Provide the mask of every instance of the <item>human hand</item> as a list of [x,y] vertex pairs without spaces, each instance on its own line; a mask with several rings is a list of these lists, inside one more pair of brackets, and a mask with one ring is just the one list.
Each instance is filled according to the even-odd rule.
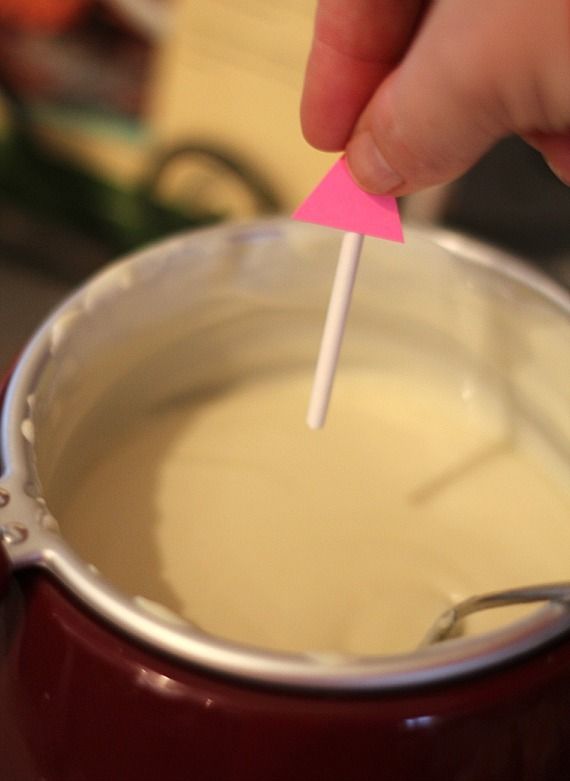
[[372,192],[402,195],[455,179],[473,165],[497,140],[516,133],[540,150],[560,179],[570,184],[570,0],[388,0],[319,0],[312,51],[308,63],[301,111],[303,130],[308,142],[326,151],[346,150],[348,165],[360,185]]

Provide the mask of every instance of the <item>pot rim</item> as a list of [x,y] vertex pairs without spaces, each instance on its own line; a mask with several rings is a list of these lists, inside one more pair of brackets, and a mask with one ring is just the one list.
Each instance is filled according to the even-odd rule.
[[[62,538],[41,497],[33,463],[33,448],[23,435],[21,424],[27,415],[27,400],[49,357],[49,334],[53,322],[76,305],[93,281],[118,272],[128,264],[141,262],[158,252],[174,251],[215,232],[237,239],[256,231],[279,230],[290,222],[282,217],[192,231],[158,243],[114,263],[94,276],[64,301],[36,332],[20,359],[10,380],[2,412],[0,445],[5,467],[0,486],[11,499],[0,508],[0,538],[13,569],[38,568],[48,573],[92,612],[131,638],[178,661],[252,683],[286,688],[335,692],[383,691],[446,683],[469,674],[485,671],[520,658],[570,630],[570,612],[561,605],[549,604],[524,619],[480,636],[451,640],[404,654],[376,656],[353,656],[341,654],[273,652],[234,643],[210,635],[182,620],[176,621],[158,616],[111,585]],[[406,227],[406,233],[427,239],[473,265],[491,269],[499,275],[530,286],[570,317],[570,294],[539,271],[500,250],[440,227]],[[324,230],[313,226],[306,226],[308,230]]]

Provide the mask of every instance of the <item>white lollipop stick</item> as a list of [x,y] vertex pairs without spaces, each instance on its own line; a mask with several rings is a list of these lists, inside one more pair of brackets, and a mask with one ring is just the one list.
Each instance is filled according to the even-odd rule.
[[403,238],[396,200],[393,196],[375,195],[362,191],[352,178],[344,156],[336,162],[314,190],[296,210],[292,216],[296,219],[347,231],[343,241],[322,340],[307,417],[309,428],[323,427],[329,403],[346,320],[364,235],[401,242]]
[[313,384],[307,416],[307,424],[312,429],[322,428],[326,418],[347,317],[364,238],[362,234],[347,231],[343,239],[327,313]]

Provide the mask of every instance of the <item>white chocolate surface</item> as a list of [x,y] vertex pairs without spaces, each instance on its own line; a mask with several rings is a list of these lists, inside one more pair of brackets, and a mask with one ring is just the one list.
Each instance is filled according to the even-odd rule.
[[[452,601],[492,589],[570,578],[570,495],[553,459],[519,425],[515,436],[501,404],[485,397],[467,383],[461,394],[436,373],[429,383],[415,376],[412,366],[407,372],[392,373],[344,368],[337,377],[329,422],[322,432],[307,431],[303,418],[311,381],[310,371],[272,376],[233,388],[227,393],[159,409],[137,427],[121,436],[71,493],[57,498],[57,514],[64,536],[105,575],[129,593],[157,601],[214,634],[248,644],[285,650],[361,653],[389,653],[414,649],[434,619]],[[489,627],[505,619],[503,611],[472,620],[469,627]]]

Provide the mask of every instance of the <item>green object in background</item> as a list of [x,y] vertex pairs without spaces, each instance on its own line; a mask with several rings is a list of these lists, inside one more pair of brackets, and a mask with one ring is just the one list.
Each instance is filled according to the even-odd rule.
[[0,249],[6,256],[21,260],[72,282],[78,281],[109,260],[173,233],[219,221],[225,217],[224,207],[200,206],[196,195],[182,204],[166,204],[156,194],[158,182],[166,169],[185,161],[200,161],[213,165],[215,174],[207,174],[217,193],[219,183],[226,177],[238,182],[243,192],[250,194],[256,213],[274,212],[280,210],[280,202],[272,187],[253,166],[208,143],[188,142],[163,151],[158,159],[150,162],[146,177],[137,187],[121,188],[46,148],[34,132],[36,124],[35,112],[14,91],[0,68],[0,87],[10,116],[9,129],[0,143]]
[[[0,144],[0,207],[4,203],[26,215],[32,230],[36,218],[44,228],[49,223],[55,237],[58,227],[62,237],[66,230],[76,236],[81,236],[100,247],[102,257],[113,257],[174,232],[220,220],[222,215],[183,212],[160,203],[146,187],[123,189],[88,172],[43,148],[27,130],[15,127]],[[65,266],[74,266],[71,259]],[[79,263],[79,267],[84,268],[85,264]]]

